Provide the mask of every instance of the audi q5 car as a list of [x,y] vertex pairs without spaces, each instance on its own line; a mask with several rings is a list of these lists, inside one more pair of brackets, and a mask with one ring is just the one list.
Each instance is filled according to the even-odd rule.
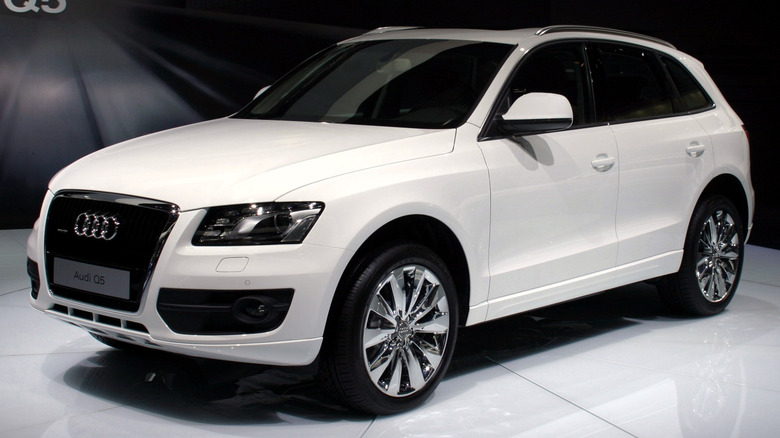
[[574,299],[633,282],[653,280],[662,298],[675,310],[700,316],[721,312],[736,294],[754,208],[747,132],[699,61],[659,39],[616,30],[571,25],[508,31],[382,28],[325,49],[267,88],[235,115],[145,136],[103,149],[72,163],[52,179],[28,245],[31,305],[40,312],[81,327],[108,346],[158,349],[191,356],[283,366],[316,365],[325,387],[355,409],[383,414],[417,407],[435,390],[450,362],[459,328]]

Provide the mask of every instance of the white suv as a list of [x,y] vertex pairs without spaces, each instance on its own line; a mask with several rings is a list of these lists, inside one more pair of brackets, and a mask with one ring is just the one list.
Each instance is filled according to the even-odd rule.
[[100,150],[70,165],[53,178],[28,246],[33,308],[83,328],[107,345],[148,347],[194,356],[288,366],[317,363],[325,385],[352,407],[375,413],[395,413],[423,403],[442,378],[452,355],[458,328],[654,278],[662,297],[676,310],[703,316],[722,311],[735,295],[752,220],[754,195],[749,177],[749,142],[742,124],[698,61],[655,38],[607,29],[556,25],[541,29],[502,31],[381,28],[322,51],[260,94],[247,107],[230,117],[157,133]]

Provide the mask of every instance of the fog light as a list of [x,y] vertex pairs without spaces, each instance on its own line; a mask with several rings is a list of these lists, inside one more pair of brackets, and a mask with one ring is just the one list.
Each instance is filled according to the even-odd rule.
[[246,296],[235,301],[232,308],[232,313],[235,318],[242,322],[249,324],[265,324],[270,322],[279,315],[275,307],[278,301],[270,297],[260,296]]
[[284,320],[289,310],[295,292],[291,289],[251,290],[207,290],[162,288],[158,296],[157,309],[164,322],[175,332],[183,334],[204,335],[221,335],[246,334],[267,332],[278,328]]

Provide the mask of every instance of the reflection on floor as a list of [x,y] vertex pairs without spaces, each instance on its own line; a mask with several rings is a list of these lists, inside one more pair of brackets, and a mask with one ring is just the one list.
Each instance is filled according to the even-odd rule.
[[340,437],[459,436],[608,436],[670,437],[679,436],[768,436],[780,429],[780,251],[748,246],[740,291],[725,313],[711,318],[680,318],[668,313],[648,283],[620,288],[597,296],[462,330],[452,367],[432,398],[420,408],[402,415],[375,418],[352,412],[328,398],[309,375],[283,369],[181,357],[159,353],[132,353],[108,349],[81,330],[37,313],[28,306],[29,287],[25,269],[25,230],[0,231],[0,437],[152,436],[191,437],[229,436]]

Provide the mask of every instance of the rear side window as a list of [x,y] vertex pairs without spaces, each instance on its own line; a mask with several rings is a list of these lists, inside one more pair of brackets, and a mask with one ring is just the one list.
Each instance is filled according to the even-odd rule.
[[593,76],[593,84],[597,122],[617,122],[670,115],[675,113],[671,91],[657,56],[652,51],[633,46],[605,43],[588,44],[588,54]]
[[705,110],[713,107],[713,102],[689,71],[675,60],[667,56],[662,55],[661,59],[667,70],[676,88],[682,103],[683,111],[690,112]]

